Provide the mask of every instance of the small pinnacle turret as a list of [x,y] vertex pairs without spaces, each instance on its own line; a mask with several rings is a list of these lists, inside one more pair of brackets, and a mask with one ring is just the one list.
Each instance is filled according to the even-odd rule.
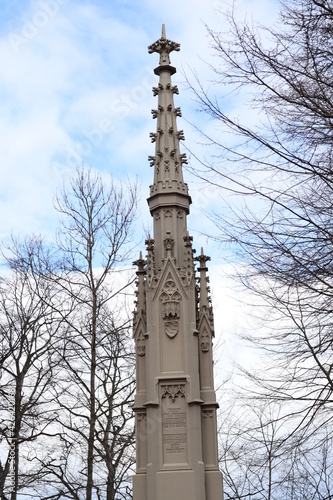
[[203,249],[201,246],[201,254],[194,259],[199,262],[199,266],[197,270],[200,274],[199,283],[200,281],[200,303],[199,301],[200,310],[203,310],[204,308],[208,308],[210,300],[209,293],[210,290],[208,286],[209,279],[206,275],[208,268],[206,265],[206,262],[212,259],[208,256],[204,255]]
[[136,308],[134,315],[134,327],[136,326],[141,316],[145,316],[145,306],[146,308],[145,293],[144,280],[146,273],[145,267],[147,263],[142,257],[142,252],[140,251],[139,259],[132,263],[138,267],[138,269],[136,273],[138,278],[136,283],[137,289],[136,295],[137,299],[135,302]]

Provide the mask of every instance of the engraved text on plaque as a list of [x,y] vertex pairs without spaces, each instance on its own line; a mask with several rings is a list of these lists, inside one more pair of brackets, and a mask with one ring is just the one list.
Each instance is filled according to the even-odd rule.
[[185,385],[174,385],[162,386],[162,422],[163,444],[163,461],[165,465],[177,463],[187,463],[187,439],[186,414]]

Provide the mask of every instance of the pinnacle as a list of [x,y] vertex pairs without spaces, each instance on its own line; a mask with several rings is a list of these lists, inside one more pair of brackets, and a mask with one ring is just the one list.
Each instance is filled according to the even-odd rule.
[[208,269],[206,266],[206,262],[211,260],[211,258],[210,257],[205,255],[203,249],[203,247],[201,247],[201,252],[194,260],[198,262],[199,262],[199,266],[198,271],[205,270],[207,271]]
[[155,145],[154,155],[147,157],[154,170],[153,182],[150,188],[150,196],[148,200],[150,211],[154,219],[154,236],[156,240],[155,250],[148,251],[147,278],[148,283],[153,283],[153,267],[156,267],[156,273],[162,268],[165,260],[172,257],[181,268],[188,265],[189,255],[192,260],[192,250],[182,245],[173,245],[177,241],[181,241],[186,229],[186,217],[189,213],[189,207],[191,203],[191,199],[188,193],[188,187],[183,178],[183,164],[187,162],[186,155],[180,152],[180,141],[185,139],[183,130],[177,130],[177,118],[181,116],[181,111],[179,107],[175,107],[174,100],[174,95],[179,93],[177,86],[172,84],[171,77],[177,70],[170,63],[169,53],[174,50],[179,50],[180,45],[167,39],[166,35],[165,26],[163,24],[161,38],[149,47],[149,53],[156,52],[160,54],[160,65],[153,71],[159,78],[158,84],[153,87],[153,94],[158,100],[157,104],[152,111],[152,118],[157,121],[155,131],[150,133],[151,142]]
[[177,117],[181,117],[181,111],[179,107],[175,107],[174,102],[174,95],[179,93],[177,86],[171,84],[171,75],[175,73],[176,69],[169,64],[170,60],[169,55],[172,50],[179,50],[180,46],[178,43],[172,42],[166,38],[165,26],[163,23],[161,38],[156,42],[149,46],[149,53],[156,52],[160,54],[160,66],[155,69],[155,74],[159,74],[159,81],[158,86],[153,87],[153,92],[154,96],[158,96],[158,103],[157,108],[152,110],[152,117],[157,120],[156,132],[150,132],[151,143],[155,143],[155,156],[149,155],[150,166],[154,168],[154,183],[152,187],[151,194],[155,194],[167,190],[171,192],[177,191],[183,193],[188,197],[187,188],[183,180],[182,165],[187,163],[186,154],[180,154],[179,142],[185,139],[183,130],[178,131],[176,121]]

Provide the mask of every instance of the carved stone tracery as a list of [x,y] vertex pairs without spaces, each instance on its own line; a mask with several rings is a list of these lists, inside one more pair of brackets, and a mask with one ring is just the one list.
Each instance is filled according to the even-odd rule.
[[145,421],[147,420],[147,417],[146,412],[138,412],[137,415],[138,422]]
[[204,409],[203,411],[202,409],[202,414],[203,418],[213,418],[214,414],[212,409]]
[[140,330],[137,339],[137,352],[139,356],[145,356],[146,352],[145,341],[144,337],[143,332],[144,331]]
[[176,399],[176,398],[180,397],[181,398],[185,398],[185,384],[177,384],[173,385],[169,384],[167,385],[162,385],[161,388],[162,391],[161,398],[170,398],[174,403]]
[[209,334],[208,334],[206,329],[204,329],[203,333],[202,333],[200,341],[201,345],[201,348],[202,352],[209,352],[210,344],[210,339]]

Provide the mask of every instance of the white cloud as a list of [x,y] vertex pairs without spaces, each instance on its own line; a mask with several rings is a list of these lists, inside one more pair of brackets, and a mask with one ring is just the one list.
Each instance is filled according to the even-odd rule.
[[[2,139],[0,153],[2,197],[1,204],[6,216],[0,227],[0,233],[5,234],[12,228],[18,231],[37,229],[40,221],[49,215],[52,220],[52,203],[47,202],[64,172],[69,172],[80,159],[98,168],[115,160],[117,166],[113,173],[121,176],[136,169],[148,184],[151,173],[146,160],[147,151],[153,149],[146,132],[155,128],[155,122],[150,122],[150,108],[155,102],[150,93],[150,86],[157,80],[152,71],[157,64],[157,57],[147,55],[147,45],[159,37],[162,21],[167,24],[167,36],[181,42],[182,49],[179,54],[174,53],[172,62],[179,68],[188,64],[203,74],[204,65],[197,56],[204,57],[209,51],[203,22],[212,23],[221,22],[216,13],[217,2],[168,2],[161,12],[160,5],[148,0],[138,7],[133,1],[118,9],[107,2],[78,2],[71,0],[37,0],[17,12],[15,19],[8,19],[7,24],[11,28],[0,35],[0,56],[2,63],[0,134]],[[184,91],[176,98],[177,104],[191,110],[190,94]],[[244,0],[241,4],[251,6],[252,2]],[[191,132],[185,130],[187,138],[191,139]],[[45,222],[40,229],[45,230]],[[176,78],[181,79],[179,72]]]
[[[132,0],[118,6],[116,2],[80,2],[73,0],[37,0],[3,25],[11,26],[0,33],[0,58],[2,66],[2,76],[0,86],[0,173],[1,177],[0,198],[1,221],[0,236],[7,236],[12,229],[16,232],[52,232],[56,221],[52,200],[56,188],[61,186],[62,179],[72,172],[76,163],[84,162],[103,172],[109,171],[117,178],[133,177],[137,174],[141,183],[141,207],[143,225],[151,227],[149,211],[145,201],[153,173],[147,161],[148,154],[153,154],[154,148],[149,139],[149,132],[155,130],[156,122],[150,119],[150,108],[156,107],[156,98],[152,97],[150,87],[158,82],[152,70],[158,63],[157,54],[147,54],[147,45],[160,37],[162,23],[166,24],[167,37],[181,43],[181,52],[171,54],[171,61],[178,69],[174,82],[183,82],[182,68],[194,68],[203,82],[208,76],[206,62],[212,60],[204,22],[217,30],[225,27],[223,16],[215,10],[220,7],[223,11],[226,5],[225,1],[171,0],[163,5],[153,0],[138,3]],[[196,182],[190,183],[191,177],[185,173],[193,200],[189,225],[195,236],[194,247],[206,246],[204,251],[214,257],[210,272],[214,293],[217,338],[224,337],[224,356],[233,356],[234,334],[242,320],[246,322],[246,312],[241,311],[233,293],[229,294],[218,250],[197,232],[211,231],[203,212],[212,202],[219,203],[219,193]],[[240,15],[252,10],[261,21],[270,18],[274,0],[242,0],[237,2]],[[196,105],[190,92],[180,85],[180,95],[175,97],[176,105],[182,107],[185,118],[191,122],[197,120],[195,113]],[[195,136],[189,124],[180,120],[178,128],[184,128],[187,146],[192,148]],[[238,357],[243,355],[239,346]]]

